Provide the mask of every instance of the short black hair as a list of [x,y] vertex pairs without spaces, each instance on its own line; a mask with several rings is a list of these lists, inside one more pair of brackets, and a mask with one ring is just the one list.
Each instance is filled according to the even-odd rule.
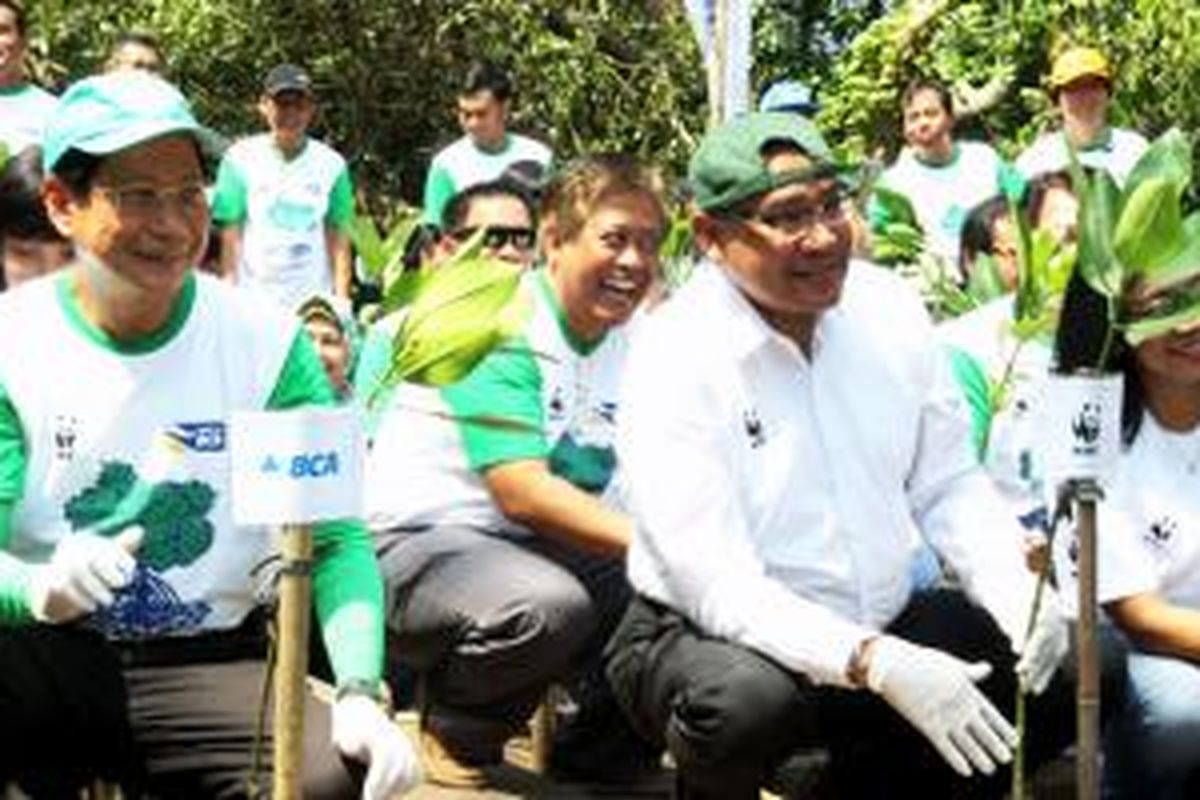
[[103,161],[102,157],[72,148],[65,152],[52,169],[53,175],[64,184],[69,191],[77,197],[83,197],[90,193],[96,175]]
[[520,201],[528,213],[532,227],[536,227],[536,209],[533,198],[520,184],[513,180],[503,177],[496,180],[473,185],[455,194],[444,208],[441,221],[441,231],[452,232],[463,225],[475,200],[486,197],[511,197]]
[[507,102],[514,92],[511,80],[507,72],[495,63],[487,61],[478,61],[471,64],[466,72],[458,93],[461,96],[471,95],[488,90],[498,101]]
[[944,111],[950,116],[954,115],[953,101],[951,92],[943,83],[926,77],[918,77],[907,84],[901,96],[901,109],[906,109],[918,94],[925,91],[935,92]]
[[12,11],[15,21],[18,34],[25,39],[27,28],[27,19],[24,9],[14,0],[0,0],[0,8],[7,8]]
[[165,68],[166,62],[160,41],[155,35],[144,31],[126,30],[118,34],[110,48],[108,61],[112,62],[118,52],[127,46],[134,46],[143,47],[154,52],[160,62]]
[[9,236],[22,239],[57,240],[62,238],[47,216],[40,194],[43,176],[41,147],[35,145],[27,147],[8,160],[0,174],[0,241]]
[[981,254],[993,255],[995,247],[994,226],[998,220],[1008,217],[1010,210],[1007,198],[1002,193],[988,198],[975,206],[969,211],[964,221],[960,236],[960,267],[964,275]]

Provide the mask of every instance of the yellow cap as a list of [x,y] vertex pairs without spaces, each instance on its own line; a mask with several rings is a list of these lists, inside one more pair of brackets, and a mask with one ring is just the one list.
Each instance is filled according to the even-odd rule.
[[1054,61],[1049,83],[1053,91],[1086,77],[1098,77],[1111,84],[1112,80],[1111,68],[1105,56],[1097,49],[1085,47],[1075,47],[1065,51]]

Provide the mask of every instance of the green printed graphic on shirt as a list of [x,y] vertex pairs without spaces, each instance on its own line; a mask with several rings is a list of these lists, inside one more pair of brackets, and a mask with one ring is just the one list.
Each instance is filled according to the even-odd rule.
[[577,443],[569,430],[556,443],[551,453],[549,462],[551,471],[581,489],[594,494],[602,494],[609,485],[616,467],[616,454],[612,447],[602,447]]
[[114,460],[103,465],[95,482],[65,503],[64,515],[74,530],[91,529],[103,535],[114,535],[133,525],[141,525],[146,533],[138,553],[139,561],[157,571],[192,564],[211,548],[215,529],[208,517],[216,494],[211,486],[196,480],[149,483],[140,479],[132,465]]

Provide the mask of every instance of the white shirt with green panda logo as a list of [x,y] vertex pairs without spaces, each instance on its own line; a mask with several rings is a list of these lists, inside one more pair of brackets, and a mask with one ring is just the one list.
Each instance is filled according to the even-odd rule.
[[[1156,593],[1173,604],[1200,610],[1200,427],[1184,433],[1166,430],[1146,411],[1136,439],[1121,455],[1115,477],[1098,507],[1097,532],[1097,593],[1101,603],[1145,593]],[[1056,573],[1060,582],[1060,593],[1074,610],[1077,593],[1078,540],[1076,531],[1068,526],[1055,540]]]
[[333,276],[326,243],[326,226],[345,230],[353,213],[353,194],[346,163],[338,153],[319,141],[308,139],[300,153],[286,160],[269,134],[260,134],[237,142],[228,150],[219,168],[213,204],[213,218],[220,223],[243,225],[243,246],[238,272],[240,281],[262,289],[291,311],[312,296],[333,294]]
[[[78,529],[108,534],[135,521],[146,529],[133,585],[110,607],[92,617],[91,623],[114,638],[178,635],[236,626],[253,605],[251,571],[273,551],[264,530],[233,527],[230,504],[230,465],[226,424],[230,411],[266,409],[292,357],[296,321],[207,275],[198,275],[188,281],[163,331],[126,349],[83,320],[63,272],[0,297],[0,327],[22,332],[20,348],[0,348],[0,381],[25,436],[25,481],[13,514],[10,553],[33,563],[45,562],[59,539]],[[64,390],[63,374],[86,391]],[[0,468],[7,476],[12,470],[7,458]]]
[[545,459],[553,473],[616,505],[614,442],[618,384],[627,346],[627,331],[618,327],[596,342],[582,342],[568,327],[564,312],[543,269],[527,274],[525,286],[535,298],[533,311],[522,334],[491,353],[462,382],[437,390],[405,383],[392,396],[377,430],[367,464],[366,499],[369,527],[376,531],[400,527],[458,524],[518,534],[527,531],[504,517],[491,498],[481,476],[492,465],[529,459]]

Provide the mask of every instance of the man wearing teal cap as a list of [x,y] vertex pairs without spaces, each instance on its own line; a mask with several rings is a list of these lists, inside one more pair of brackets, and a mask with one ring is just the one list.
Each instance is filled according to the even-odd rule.
[[[23,285],[0,299],[0,329],[21,332],[0,342],[0,720],[0,785],[13,780],[32,796],[66,796],[97,775],[122,784],[132,797],[242,797],[255,751],[256,718],[264,664],[264,616],[251,575],[273,550],[266,532],[233,526],[227,422],[233,411],[333,404],[333,394],[311,344],[295,319],[194,269],[206,237],[205,164],[216,156],[217,136],[198,124],[178,90],[153,75],[132,73],[88,78],[67,90],[46,132],[44,197],[50,220],[76,246],[77,258],[67,270]],[[388,798],[412,783],[418,772],[411,747],[380,706],[383,639],[381,583],[367,534],[358,520],[317,525],[313,578],[316,612],[339,689],[333,708],[310,702],[304,796]],[[361,793],[342,758],[367,765]]]
[[[1018,678],[1033,692],[1031,759],[1044,758],[1071,736],[1071,688],[1057,666],[1067,649],[1066,630],[1052,592],[1046,594],[1031,638],[1025,636],[1035,584],[1021,562],[1020,532],[973,457],[968,418],[919,298],[891,273],[850,259],[850,235],[835,162],[815,126],[795,114],[759,113],[736,118],[708,134],[690,163],[696,245],[703,257],[692,280],[643,323],[624,374],[617,448],[635,531],[628,556],[629,577],[638,595],[607,651],[607,671],[617,696],[643,734],[668,747],[678,768],[681,797],[753,799],[776,766],[800,746],[827,745],[839,798],[994,796],[1006,790],[1015,734],[1007,719]],[[910,575],[922,537],[952,566],[964,590],[915,591]]]

